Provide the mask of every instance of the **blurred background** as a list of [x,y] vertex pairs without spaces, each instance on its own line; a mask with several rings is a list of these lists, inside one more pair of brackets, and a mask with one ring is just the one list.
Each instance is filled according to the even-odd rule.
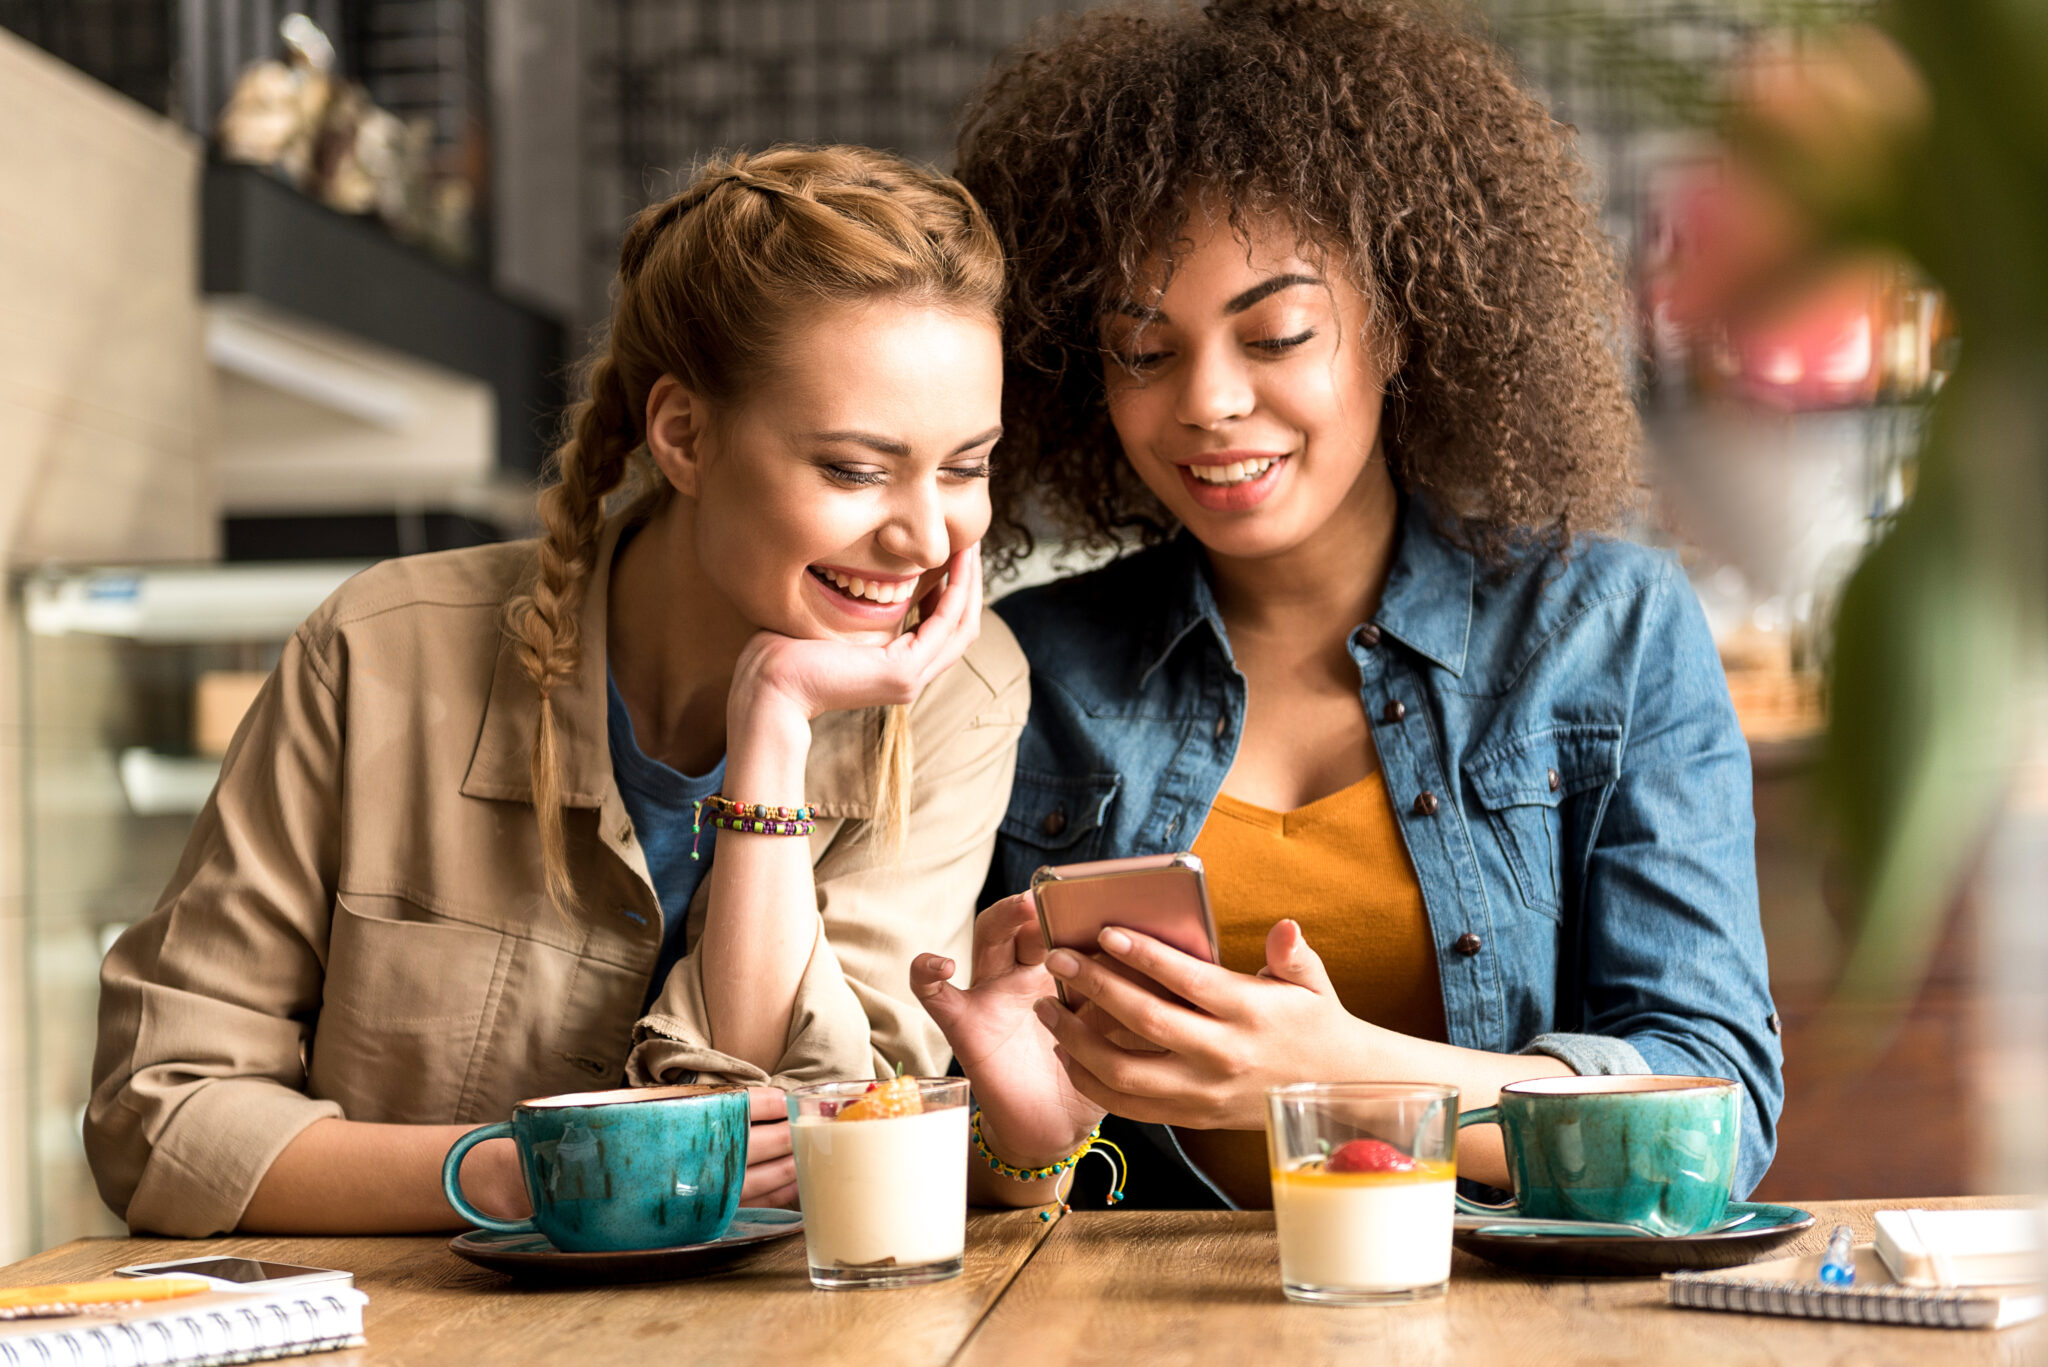
[[[165,883],[235,725],[290,629],[345,576],[376,558],[523,535],[567,365],[602,318],[621,225],[711,151],[791,140],[864,142],[945,166],[959,104],[996,55],[1075,0],[53,0],[0,0],[0,541],[10,575],[0,634],[0,1260],[116,1226],[94,1194],[79,1142],[102,952]],[[1789,1087],[1779,1160],[1759,1195],[1774,1200],[2040,1190],[2048,1113],[2040,1071],[2048,934],[2036,910],[2048,873],[2036,827],[2048,793],[2038,767],[1997,774],[1961,875],[1917,896],[1908,961],[1877,993],[1838,990],[1857,944],[1857,881],[1815,802],[1834,608],[1850,571],[1913,503],[1931,402],[1956,370],[1965,336],[1949,296],[1908,252],[1851,255],[1757,310],[1702,306],[1697,282],[1769,207],[1743,197],[1732,114],[1764,51],[1788,60],[1877,11],[1849,0],[1490,0],[1485,15],[1559,117],[1577,126],[1605,219],[1635,290],[1633,328],[1654,495],[1637,536],[1678,551],[1714,627],[1755,760],[1758,869]]]

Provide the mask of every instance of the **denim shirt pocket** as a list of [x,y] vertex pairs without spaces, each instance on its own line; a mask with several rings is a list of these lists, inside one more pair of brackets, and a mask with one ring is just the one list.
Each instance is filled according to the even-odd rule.
[[1031,872],[1041,865],[1083,862],[1099,857],[1109,806],[1122,782],[1118,774],[1056,775],[1019,767],[1015,774],[1010,801],[999,830],[1010,848],[1006,853],[1016,866],[1006,871],[1017,887],[1027,886]]
[[1552,727],[1515,736],[1468,758],[1464,772],[1526,907],[1554,920],[1563,919],[1565,803],[1576,795],[1607,786],[1617,778],[1622,729],[1619,725],[1584,724]]

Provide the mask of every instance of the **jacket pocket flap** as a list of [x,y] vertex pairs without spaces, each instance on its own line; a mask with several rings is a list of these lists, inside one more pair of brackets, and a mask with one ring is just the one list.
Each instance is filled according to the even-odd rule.
[[1475,796],[1484,807],[1494,810],[1517,805],[1556,806],[1566,796],[1612,783],[1618,779],[1622,728],[1611,724],[1582,724],[1554,727],[1517,736],[1468,759],[1463,767]]
[[1120,776],[1113,774],[1073,776],[1052,775],[1020,768],[1015,774],[1009,806],[1000,826],[1004,836],[1052,853],[1071,848],[1102,826],[1108,807],[1120,784]]

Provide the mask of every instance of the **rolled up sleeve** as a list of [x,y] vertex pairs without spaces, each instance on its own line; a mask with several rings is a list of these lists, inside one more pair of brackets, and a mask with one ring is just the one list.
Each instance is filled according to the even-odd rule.
[[305,1054],[320,1002],[336,853],[340,727],[337,695],[308,648],[303,631],[291,640],[224,758],[221,779],[195,825],[179,867],[155,909],[121,936],[103,963],[93,1090],[83,1125],[86,1153],[102,1197],[136,1231],[200,1237],[234,1228],[275,1156],[313,1121],[342,1114],[341,1106],[305,1094]]
[[949,1066],[951,1050],[910,989],[909,964],[916,955],[930,951],[967,963],[974,917],[1009,794],[1017,746],[1028,710],[1028,670],[1006,627],[985,616],[981,643],[912,707],[913,779],[908,828],[900,858],[891,858],[871,821],[845,821],[815,866],[819,934],[799,985],[783,1052],[772,1073],[712,1048],[700,956],[694,946],[675,966],[648,1015],[637,1023],[626,1076],[635,1085],[692,1080],[792,1085],[890,1075],[899,1067],[921,1075],[941,1075]]
[[[1718,1076],[1741,1082],[1744,1094],[1741,1143],[1734,1190],[1744,1196],[1761,1180],[1774,1154],[1776,1125],[1783,1099],[1782,1054],[1775,1032],[1755,873],[1754,822],[1749,755],[1703,615],[1685,581],[1672,571],[1659,586],[1644,639],[1619,779],[1606,807],[1591,856],[1586,885],[1586,1035],[1542,1036],[1526,1049],[1554,1055],[1579,1072],[1635,1071]],[[1634,1067],[1620,1067],[1622,1047],[1634,1054]]]

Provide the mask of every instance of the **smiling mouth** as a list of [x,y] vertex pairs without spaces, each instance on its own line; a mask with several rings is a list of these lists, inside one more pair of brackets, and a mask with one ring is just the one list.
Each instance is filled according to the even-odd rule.
[[838,571],[812,565],[807,571],[824,584],[844,597],[881,606],[892,606],[908,602],[916,590],[918,579],[914,578],[892,583],[867,580]]
[[1187,465],[1183,467],[1191,477],[1206,484],[1224,487],[1256,481],[1284,457],[1267,457],[1215,465]]

